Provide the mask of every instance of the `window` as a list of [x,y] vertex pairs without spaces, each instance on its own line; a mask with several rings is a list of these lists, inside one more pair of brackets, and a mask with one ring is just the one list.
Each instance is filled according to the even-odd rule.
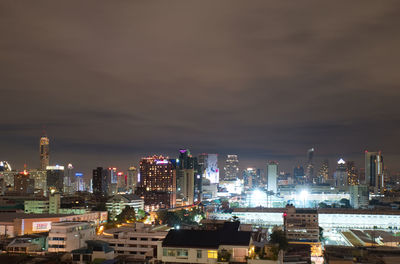
[[167,249],[164,248],[163,251],[163,256],[167,256],[168,252],[167,253]]
[[208,258],[215,259],[217,259],[218,254],[217,250],[208,250]]
[[118,247],[124,247],[124,244],[118,244]]
[[151,241],[158,241],[158,239],[156,238],[152,238]]
[[78,254],[73,254],[73,261],[80,261],[80,255]]
[[147,238],[140,238],[141,241],[147,241]]
[[168,249],[167,252],[167,256],[175,256],[176,254],[175,250],[171,249]]
[[91,262],[92,258],[91,255],[83,255],[83,261],[86,261]]
[[202,258],[202,250],[197,250],[197,258]]
[[137,240],[137,238],[135,237],[131,237],[130,240]]
[[178,249],[176,252],[178,258],[188,258],[188,250],[184,249]]

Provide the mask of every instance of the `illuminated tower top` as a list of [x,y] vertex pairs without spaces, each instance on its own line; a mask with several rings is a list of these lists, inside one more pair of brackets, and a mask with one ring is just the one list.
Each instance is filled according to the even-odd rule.
[[40,169],[42,170],[46,170],[46,167],[49,166],[49,140],[48,138],[44,133],[40,139]]

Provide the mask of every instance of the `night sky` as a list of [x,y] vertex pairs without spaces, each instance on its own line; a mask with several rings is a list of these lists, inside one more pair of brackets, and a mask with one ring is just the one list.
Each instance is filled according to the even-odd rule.
[[114,165],[124,169],[137,164],[141,156],[159,153],[176,157],[179,148],[188,147],[194,153],[219,153],[221,160],[225,154],[238,154],[242,166],[264,166],[267,160],[276,160],[289,172],[299,162],[304,162],[307,149],[315,146],[316,168],[322,159],[330,158],[332,168],[336,159],[354,160],[362,168],[364,150],[382,150],[386,164],[392,171],[400,169],[400,72],[400,1],[377,1],[98,1],[1,1],[0,6],[0,82],[1,109],[0,136],[0,160],[6,160],[19,169],[26,163],[33,169],[39,166],[39,139],[44,127],[51,141],[51,163],[64,164],[70,162],[88,175],[92,167]]

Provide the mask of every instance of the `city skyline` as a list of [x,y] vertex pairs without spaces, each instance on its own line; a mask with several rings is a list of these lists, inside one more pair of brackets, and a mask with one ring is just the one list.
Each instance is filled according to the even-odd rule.
[[[155,154],[173,155],[176,149],[187,147],[198,153],[238,154],[245,166],[259,166],[269,160],[278,160],[283,168],[304,158],[306,149],[316,148],[315,159],[338,159],[355,160],[360,167],[363,150],[384,152],[386,165],[396,171],[400,170],[400,141],[396,138],[400,129],[398,101],[400,97],[399,78],[396,69],[400,53],[397,48],[399,19],[397,2],[363,1],[361,10],[358,3],[346,3],[346,12],[342,12],[343,6],[337,3],[321,4],[316,2],[312,5],[258,2],[251,5],[230,1],[228,11],[224,2],[214,3],[211,12],[209,6],[192,3],[160,3],[156,8],[150,3],[124,3],[112,4],[99,1],[96,5],[67,2],[40,6],[3,3],[4,15],[0,17],[2,37],[0,60],[1,95],[4,99],[0,107],[3,117],[0,127],[0,159],[8,160],[20,169],[24,163],[36,167],[38,134],[45,128],[52,144],[52,162],[72,163],[88,172],[91,168],[109,163],[127,167],[144,156]],[[75,22],[67,19],[69,13],[78,10]],[[336,13],[341,13],[343,19],[337,20]]]

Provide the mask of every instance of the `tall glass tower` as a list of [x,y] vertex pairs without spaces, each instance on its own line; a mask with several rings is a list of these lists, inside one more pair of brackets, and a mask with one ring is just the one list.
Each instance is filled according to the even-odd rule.
[[44,133],[40,139],[40,169],[42,170],[46,170],[46,167],[49,166],[49,140],[48,138]]

